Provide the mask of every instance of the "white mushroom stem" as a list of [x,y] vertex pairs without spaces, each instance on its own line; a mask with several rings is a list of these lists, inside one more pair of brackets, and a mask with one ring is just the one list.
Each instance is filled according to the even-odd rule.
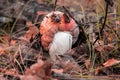
[[67,52],[67,51],[71,49],[72,45],[72,35],[68,32],[57,32],[54,36],[54,38],[51,44],[50,43],[49,55],[50,53],[50,57],[54,62],[56,60],[56,56],[61,55],[62,55]]

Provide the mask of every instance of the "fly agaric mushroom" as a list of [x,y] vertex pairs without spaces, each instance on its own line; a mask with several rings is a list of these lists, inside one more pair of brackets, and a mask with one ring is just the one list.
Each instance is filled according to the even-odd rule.
[[79,30],[75,21],[70,17],[62,12],[58,11],[54,11],[46,15],[41,23],[40,28],[40,32],[42,36],[41,39],[42,47],[43,45],[44,49],[49,50],[49,52],[51,59],[55,60],[56,58],[56,56],[61,55],[62,55],[67,51],[71,49],[72,45],[73,44],[75,43],[79,34]]

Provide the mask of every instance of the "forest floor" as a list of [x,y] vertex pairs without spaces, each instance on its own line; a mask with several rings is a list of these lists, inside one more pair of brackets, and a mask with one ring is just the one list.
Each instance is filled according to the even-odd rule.
[[[112,2],[112,0],[79,0],[59,0],[57,1],[57,5],[55,5],[54,0],[0,0],[0,80],[120,80],[120,4],[120,0],[117,0]],[[63,56],[61,56],[54,62],[50,59],[49,52],[44,50],[42,46],[40,41],[41,37],[39,29],[41,21],[46,14],[54,10],[55,6],[57,11],[58,10],[64,12],[68,9],[67,13],[71,13],[72,17],[77,21],[81,31],[84,32],[79,36],[78,40],[78,44],[70,50],[66,52]],[[108,7],[105,6],[108,5]]]

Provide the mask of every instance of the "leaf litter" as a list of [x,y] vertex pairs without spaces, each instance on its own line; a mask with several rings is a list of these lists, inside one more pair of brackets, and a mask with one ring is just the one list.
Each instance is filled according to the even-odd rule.
[[[12,35],[8,33],[9,34],[2,34],[0,38],[0,80],[49,80],[47,79],[56,80],[62,80],[67,79],[67,80],[71,79],[75,80],[85,78],[86,80],[91,79],[93,80],[96,79],[95,75],[98,75],[107,76],[109,77],[105,77],[104,76],[105,80],[114,79],[114,76],[110,76],[110,75],[119,75],[120,69],[120,62],[119,51],[120,45],[118,40],[119,36],[119,27],[115,27],[112,24],[119,26],[119,19],[114,22],[109,22],[109,25],[111,28],[114,27],[115,34],[111,33],[114,31],[107,27],[104,30],[104,36],[102,36],[102,39],[98,40],[95,45],[93,45],[95,57],[94,66],[92,65],[90,57],[91,53],[91,49],[88,44],[83,42],[82,44],[77,46],[78,47],[73,48],[67,52],[62,56],[58,56],[55,62],[53,62],[50,58],[49,54],[41,47],[41,41],[40,39],[41,35],[39,35],[39,27],[40,21],[38,17],[36,18],[33,9],[31,8],[31,12],[32,13],[28,14],[30,11],[30,7],[27,7],[23,12],[22,16],[25,18],[21,17],[24,20],[26,20],[24,24],[20,21],[15,24],[19,24],[26,25],[28,28],[25,32],[24,34],[17,36]],[[42,9],[44,6],[45,10],[41,10],[42,12],[40,15],[40,20],[44,14],[48,14],[45,12],[49,12],[52,11],[52,8],[49,9],[46,5],[48,3],[42,4]],[[88,23],[91,23],[96,28],[97,25],[93,22],[88,22],[91,20],[88,20],[90,19],[82,21],[84,22],[84,28],[89,27],[91,30],[91,24]],[[31,3],[26,6],[30,6],[33,5],[36,7],[34,4],[39,5],[36,1],[32,0]],[[89,5],[93,4],[93,0],[88,0]],[[98,32],[94,32],[94,30],[93,29],[92,35],[98,34]],[[114,80],[118,80],[120,77],[118,76]],[[10,4],[17,3],[14,0],[13,3],[10,2]],[[41,3],[42,0],[36,0],[40,3]],[[24,2],[20,2],[23,0],[21,0],[18,2],[25,4]],[[87,12],[84,14],[88,14],[91,12]],[[16,8],[12,6],[11,6],[10,8]],[[33,16],[34,14],[34,17],[27,17],[29,16]],[[72,11],[72,8],[69,9]],[[21,7],[21,5],[17,7]],[[86,8],[86,7],[84,9],[88,10]],[[86,17],[90,17],[92,16],[88,16]],[[90,78],[93,77],[94,75],[94,78]],[[39,9],[37,11],[39,11],[40,7]],[[108,18],[109,20],[109,15]],[[110,18],[111,20],[111,15]]]

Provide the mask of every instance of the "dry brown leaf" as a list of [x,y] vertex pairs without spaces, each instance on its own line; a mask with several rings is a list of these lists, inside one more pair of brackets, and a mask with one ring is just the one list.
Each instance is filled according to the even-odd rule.
[[31,69],[26,70],[25,74],[28,75],[35,75],[44,80],[47,80],[48,76],[50,76],[51,70],[52,63],[51,65],[50,61],[41,61],[39,62],[34,64],[29,68]]
[[99,46],[95,47],[95,49],[96,51],[101,53],[101,52],[105,51],[103,50],[103,46]]
[[110,67],[112,66],[120,63],[120,60],[118,60],[113,58],[108,60],[104,63],[103,64],[102,66],[98,66],[95,71],[95,75],[97,75],[100,71],[101,70],[105,68]]
[[36,26],[34,26],[31,22],[27,22],[26,24],[29,28],[29,29],[25,35],[24,36],[28,42],[29,42],[31,38],[35,38],[36,34],[40,32],[39,31]]
[[104,67],[109,67],[120,63],[120,61],[113,58],[111,59],[110,59],[103,64]]
[[114,46],[110,44],[106,45],[104,45],[104,49],[105,51],[109,51],[114,49]]
[[110,44],[106,45],[100,46],[95,47],[95,49],[96,51],[101,53],[105,51],[110,51],[114,49],[114,46]]
[[95,75],[97,75],[100,71],[100,70],[104,68],[102,66],[98,66],[95,70]]

